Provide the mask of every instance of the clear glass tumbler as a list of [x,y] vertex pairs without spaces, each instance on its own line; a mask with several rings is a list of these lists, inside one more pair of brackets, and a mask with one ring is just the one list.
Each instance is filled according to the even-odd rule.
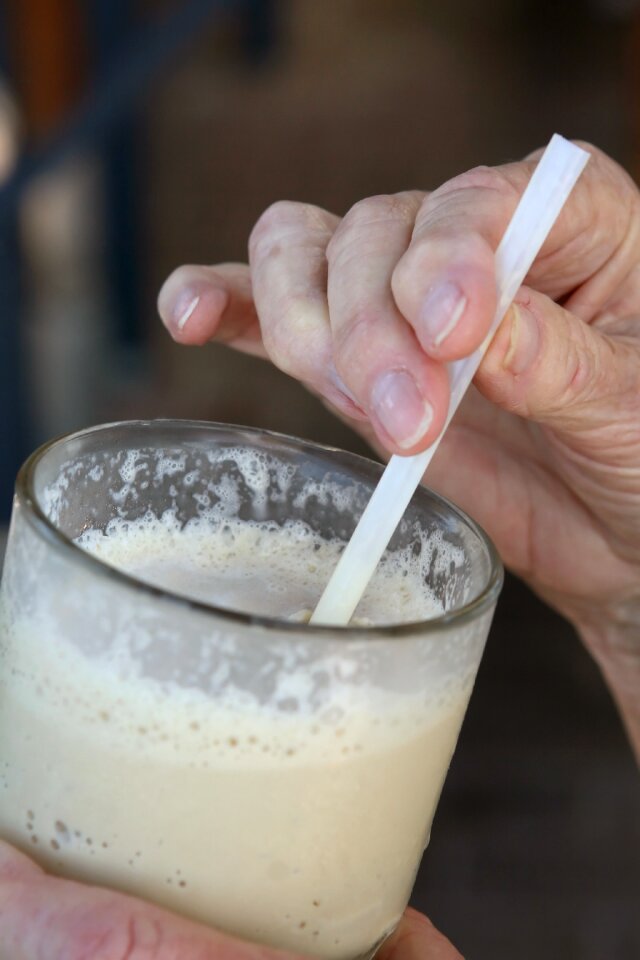
[[211,508],[225,516],[284,525],[300,519],[323,538],[347,541],[381,471],[380,465],[346,453],[266,432],[198,422],[156,421],[104,425],[52,442],[34,453],[19,473],[0,601],[0,834],[54,873],[123,890],[245,938],[333,960],[369,958],[397,923],[406,906],[477,670],[503,577],[498,556],[484,533],[456,507],[426,489],[419,489],[390,547],[425,551],[425,585],[441,602],[444,612],[424,622],[339,629],[226,610],[141,581],[88,554],[73,542],[88,529],[105,530],[110,522],[171,513],[182,526]]

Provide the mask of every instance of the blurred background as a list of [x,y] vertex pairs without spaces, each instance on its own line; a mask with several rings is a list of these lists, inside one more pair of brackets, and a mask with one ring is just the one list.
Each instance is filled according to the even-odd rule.
[[[553,131],[593,141],[636,174],[640,164],[640,3],[629,0],[156,0],[0,0],[0,524],[8,521],[14,477],[21,460],[36,444],[60,433],[111,419],[167,416],[206,418],[268,427],[362,451],[356,440],[296,384],[259,361],[233,355],[221,347],[182,349],[170,342],[156,316],[155,299],[163,279],[179,263],[246,259],[246,238],[260,212],[275,199],[308,200],[339,213],[367,194],[433,186],[472,165],[513,160],[547,141]],[[568,628],[516,582],[508,579],[471,707],[413,899],[466,954],[480,960],[636,960],[640,955],[640,796],[638,778],[614,710],[594,667]]]

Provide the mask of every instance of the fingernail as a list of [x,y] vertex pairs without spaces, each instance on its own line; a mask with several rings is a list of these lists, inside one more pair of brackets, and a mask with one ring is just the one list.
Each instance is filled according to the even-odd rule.
[[174,311],[175,326],[182,331],[197,307],[200,299],[199,295],[191,298],[184,308],[184,303],[185,297],[179,298]]
[[373,411],[380,424],[398,446],[403,449],[409,449],[417,443],[427,430],[433,419],[433,409],[422,395],[413,377],[405,371],[391,371],[383,374],[375,383],[371,395],[371,400]]
[[539,353],[540,345],[540,333],[537,320],[531,312],[513,303],[510,308],[508,316],[510,322],[509,335],[509,345],[502,362],[503,367],[509,372],[516,375],[522,374],[531,367]]
[[420,339],[425,341],[427,345],[438,346],[452,333],[462,316],[467,304],[467,299],[458,285],[451,282],[445,282],[436,285],[431,289],[423,305],[418,319]]

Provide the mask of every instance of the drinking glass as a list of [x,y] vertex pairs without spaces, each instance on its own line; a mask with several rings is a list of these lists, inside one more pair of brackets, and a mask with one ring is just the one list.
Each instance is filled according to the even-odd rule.
[[0,834],[52,873],[125,891],[241,937],[331,960],[365,960],[396,926],[408,900],[478,667],[502,580],[500,560],[486,535],[454,505],[423,487],[417,492],[389,548],[410,550],[422,563],[424,586],[439,602],[442,612],[422,622],[324,627],[218,606],[143,581],[87,553],[74,541],[88,530],[108,531],[110,525],[169,515],[181,527],[202,516],[261,522],[276,532],[299,520],[323,540],[347,542],[381,472],[380,465],[344,452],[262,431],[200,422],[156,421],[103,425],[51,442],[34,453],[19,472],[0,600]]

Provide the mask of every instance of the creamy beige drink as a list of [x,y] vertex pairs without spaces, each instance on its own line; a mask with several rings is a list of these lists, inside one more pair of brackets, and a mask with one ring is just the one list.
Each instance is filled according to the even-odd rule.
[[[331,680],[329,661],[317,667],[327,672],[324,693],[313,699],[308,673],[297,664],[281,671],[262,704],[229,684],[217,696],[142,675],[132,667],[130,646],[106,661],[87,656],[60,631],[73,609],[60,609],[50,623],[43,614],[4,626],[4,663],[0,680],[0,832],[55,872],[128,891],[241,936],[328,958],[352,958],[365,954],[397,921],[406,904],[468,698],[470,684],[446,685],[439,691],[383,689],[366,677],[349,676],[348,660]],[[336,562],[339,544],[323,542],[301,523],[279,529],[269,524],[201,519],[182,527],[169,517],[110,524],[108,535],[88,529],[79,540],[86,550],[140,578],[191,597],[257,613],[286,616],[313,605]],[[426,588],[420,559],[402,550],[380,569],[357,614],[374,623],[422,620],[439,612],[438,603]],[[150,639],[139,633],[141,650]]]
[[416,493],[349,629],[315,627],[302,622],[301,611],[313,609],[380,475],[379,465],[293,439],[223,425],[158,421],[105,425],[48,444],[27,461],[19,476],[0,594],[0,836],[29,853],[51,872],[125,891],[241,937],[331,960],[365,960],[399,920],[409,895],[481,656],[501,580],[500,565],[483,533],[453,506],[423,488]]

